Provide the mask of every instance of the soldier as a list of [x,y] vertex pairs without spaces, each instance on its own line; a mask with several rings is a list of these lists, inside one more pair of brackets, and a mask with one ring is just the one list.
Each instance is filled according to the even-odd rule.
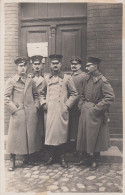
[[[30,58],[32,65],[33,73],[34,74],[30,76],[33,78],[33,79],[36,85],[36,86],[38,93],[39,94],[40,94],[40,90],[44,79],[42,75],[43,66],[42,63],[43,56],[37,55],[33,56]],[[44,115],[43,108],[42,110],[39,106],[38,113],[38,125],[37,129],[38,127],[37,132],[38,140],[40,143],[42,149],[44,142]]]
[[[81,113],[79,121],[78,135],[77,140],[77,150],[86,154],[85,157],[84,161],[82,161],[78,164],[85,164],[90,166],[90,170],[92,171],[96,169],[99,164],[100,156],[100,152],[102,151],[106,151],[110,145],[109,139],[108,120],[107,114],[109,111],[110,104],[114,101],[114,94],[113,90],[111,86],[105,77],[101,74],[99,70],[99,66],[101,61],[101,59],[93,57],[89,57],[86,65],[86,69],[88,73],[88,76],[85,80],[83,90],[83,95],[82,97],[83,103],[81,107]],[[93,154],[92,163],[90,160],[90,156],[91,152]]]
[[11,78],[8,79],[6,83],[5,90],[5,104],[11,113],[9,126],[8,135],[7,151],[10,153],[10,162],[9,171],[13,171],[15,168],[15,160],[16,154],[23,155],[25,155],[33,153],[39,150],[40,147],[38,142],[37,141],[37,111],[39,106],[39,102],[37,90],[34,81],[30,78],[28,78],[26,73],[27,71],[27,60],[29,60],[25,57],[20,57],[15,60],[15,64],[17,65],[17,74]]
[[49,160],[45,163],[45,165],[49,165],[55,162],[55,150],[56,148],[59,153],[60,158],[61,162],[61,166],[64,168],[68,167],[66,162],[65,161],[64,151],[65,143],[67,142],[68,132],[69,112],[69,110],[73,105],[77,99],[78,94],[76,90],[75,86],[72,80],[71,76],[65,74],[60,70],[62,65],[61,63],[62,55],[57,55],[55,54],[48,57],[51,59],[51,72],[50,74],[45,76],[43,83],[41,96],[40,103],[44,110],[47,114],[46,126],[45,139],[45,145],[48,145],[50,148],[50,156]]
[[[78,129],[78,125],[80,113],[80,111],[78,107],[78,101],[80,105],[80,102],[79,102],[81,91],[82,93],[83,86],[83,82],[86,75],[86,73],[81,70],[82,64],[82,59],[80,57],[76,56],[72,56],[70,60],[71,64],[72,75],[71,73],[71,75],[74,82],[76,88],[78,92],[79,97],[75,105],[70,109],[69,118],[69,137],[70,141],[77,143],[76,142]],[[74,154],[76,154],[76,151],[74,151]],[[76,149],[76,146],[75,147]]]

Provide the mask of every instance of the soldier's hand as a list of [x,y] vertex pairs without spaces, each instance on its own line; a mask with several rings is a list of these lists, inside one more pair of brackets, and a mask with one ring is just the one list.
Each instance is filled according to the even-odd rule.
[[64,112],[68,111],[68,106],[66,104],[64,107]]
[[47,109],[47,105],[45,103],[43,106],[43,109],[46,113]]

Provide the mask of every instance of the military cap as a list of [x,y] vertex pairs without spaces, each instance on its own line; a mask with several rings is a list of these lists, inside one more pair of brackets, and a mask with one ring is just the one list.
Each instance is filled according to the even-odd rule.
[[82,64],[82,59],[80,57],[76,56],[72,56],[70,60],[71,64],[73,61],[77,63]]
[[31,57],[30,58],[33,64],[34,63],[35,65],[35,63],[40,64],[42,61],[43,56],[39,55],[35,55]]
[[88,63],[99,64],[101,61],[101,59],[99,58],[89,56],[88,59]]
[[52,60],[59,60],[59,61],[64,57],[62,55],[58,54],[53,54],[48,57]]
[[19,57],[15,60],[14,61],[17,66],[20,62],[21,63],[27,64],[28,58],[26,57]]

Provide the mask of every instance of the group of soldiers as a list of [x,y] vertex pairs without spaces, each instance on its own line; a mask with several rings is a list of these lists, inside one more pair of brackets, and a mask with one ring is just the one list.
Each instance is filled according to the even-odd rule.
[[[50,66],[51,70],[51,74],[46,74],[42,77],[42,71],[43,67],[42,62],[43,57],[38,55],[30,57],[30,63],[32,64],[33,72],[32,74],[27,74],[27,64],[29,59],[26,57],[20,57],[15,60],[15,64],[17,65],[17,74],[7,80],[5,88],[5,104],[10,113],[10,120],[8,134],[7,150],[10,155],[10,160],[9,171],[13,171],[15,168],[15,161],[16,155],[23,155],[23,163],[25,164],[29,163],[29,156],[34,154],[36,152],[40,151],[43,145],[47,146],[49,153],[49,158],[45,165],[46,166],[50,165],[58,161],[64,169],[65,168],[69,167],[65,160],[66,146],[67,140],[69,139],[76,142],[76,151],[82,154],[82,158],[75,164],[89,166],[92,171],[98,167],[100,158],[100,152],[107,150],[110,145],[108,125],[108,114],[110,105],[114,100],[114,93],[112,87],[104,76],[100,73],[99,68],[101,59],[94,57],[88,57],[88,60],[85,66],[86,72],[81,71],[83,65],[81,57],[74,56],[70,59],[72,75],[64,74],[61,70],[63,56],[55,54],[49,56],[51,62]],[[35,163],[35,157],[34,159],[34,165]]]

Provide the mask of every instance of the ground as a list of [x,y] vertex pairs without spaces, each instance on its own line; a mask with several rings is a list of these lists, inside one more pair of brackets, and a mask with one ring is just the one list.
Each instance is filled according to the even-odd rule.
[[7,159],[5,163],[6,167],[6,191],[9,192],[34,192],[36,193],[49,191],[54,192],[109,192],[122,192],[122,163],[110,163],[112,162],[104,163],[103,161],[96,171],[89,171],[88,167],[82,166],[77,166],[70,162],[69,164],[69,168],[68,169],[64,169],[59,165],[61,164],[56,164],[49,166],[45,167],[43,163],[42,162],[40,163],[36,166],[32,166],[30,165],[23,167],[20,160],[16,161],[16,167],[15,171],[11,172],[8,171],[8,168],[9,162]]

